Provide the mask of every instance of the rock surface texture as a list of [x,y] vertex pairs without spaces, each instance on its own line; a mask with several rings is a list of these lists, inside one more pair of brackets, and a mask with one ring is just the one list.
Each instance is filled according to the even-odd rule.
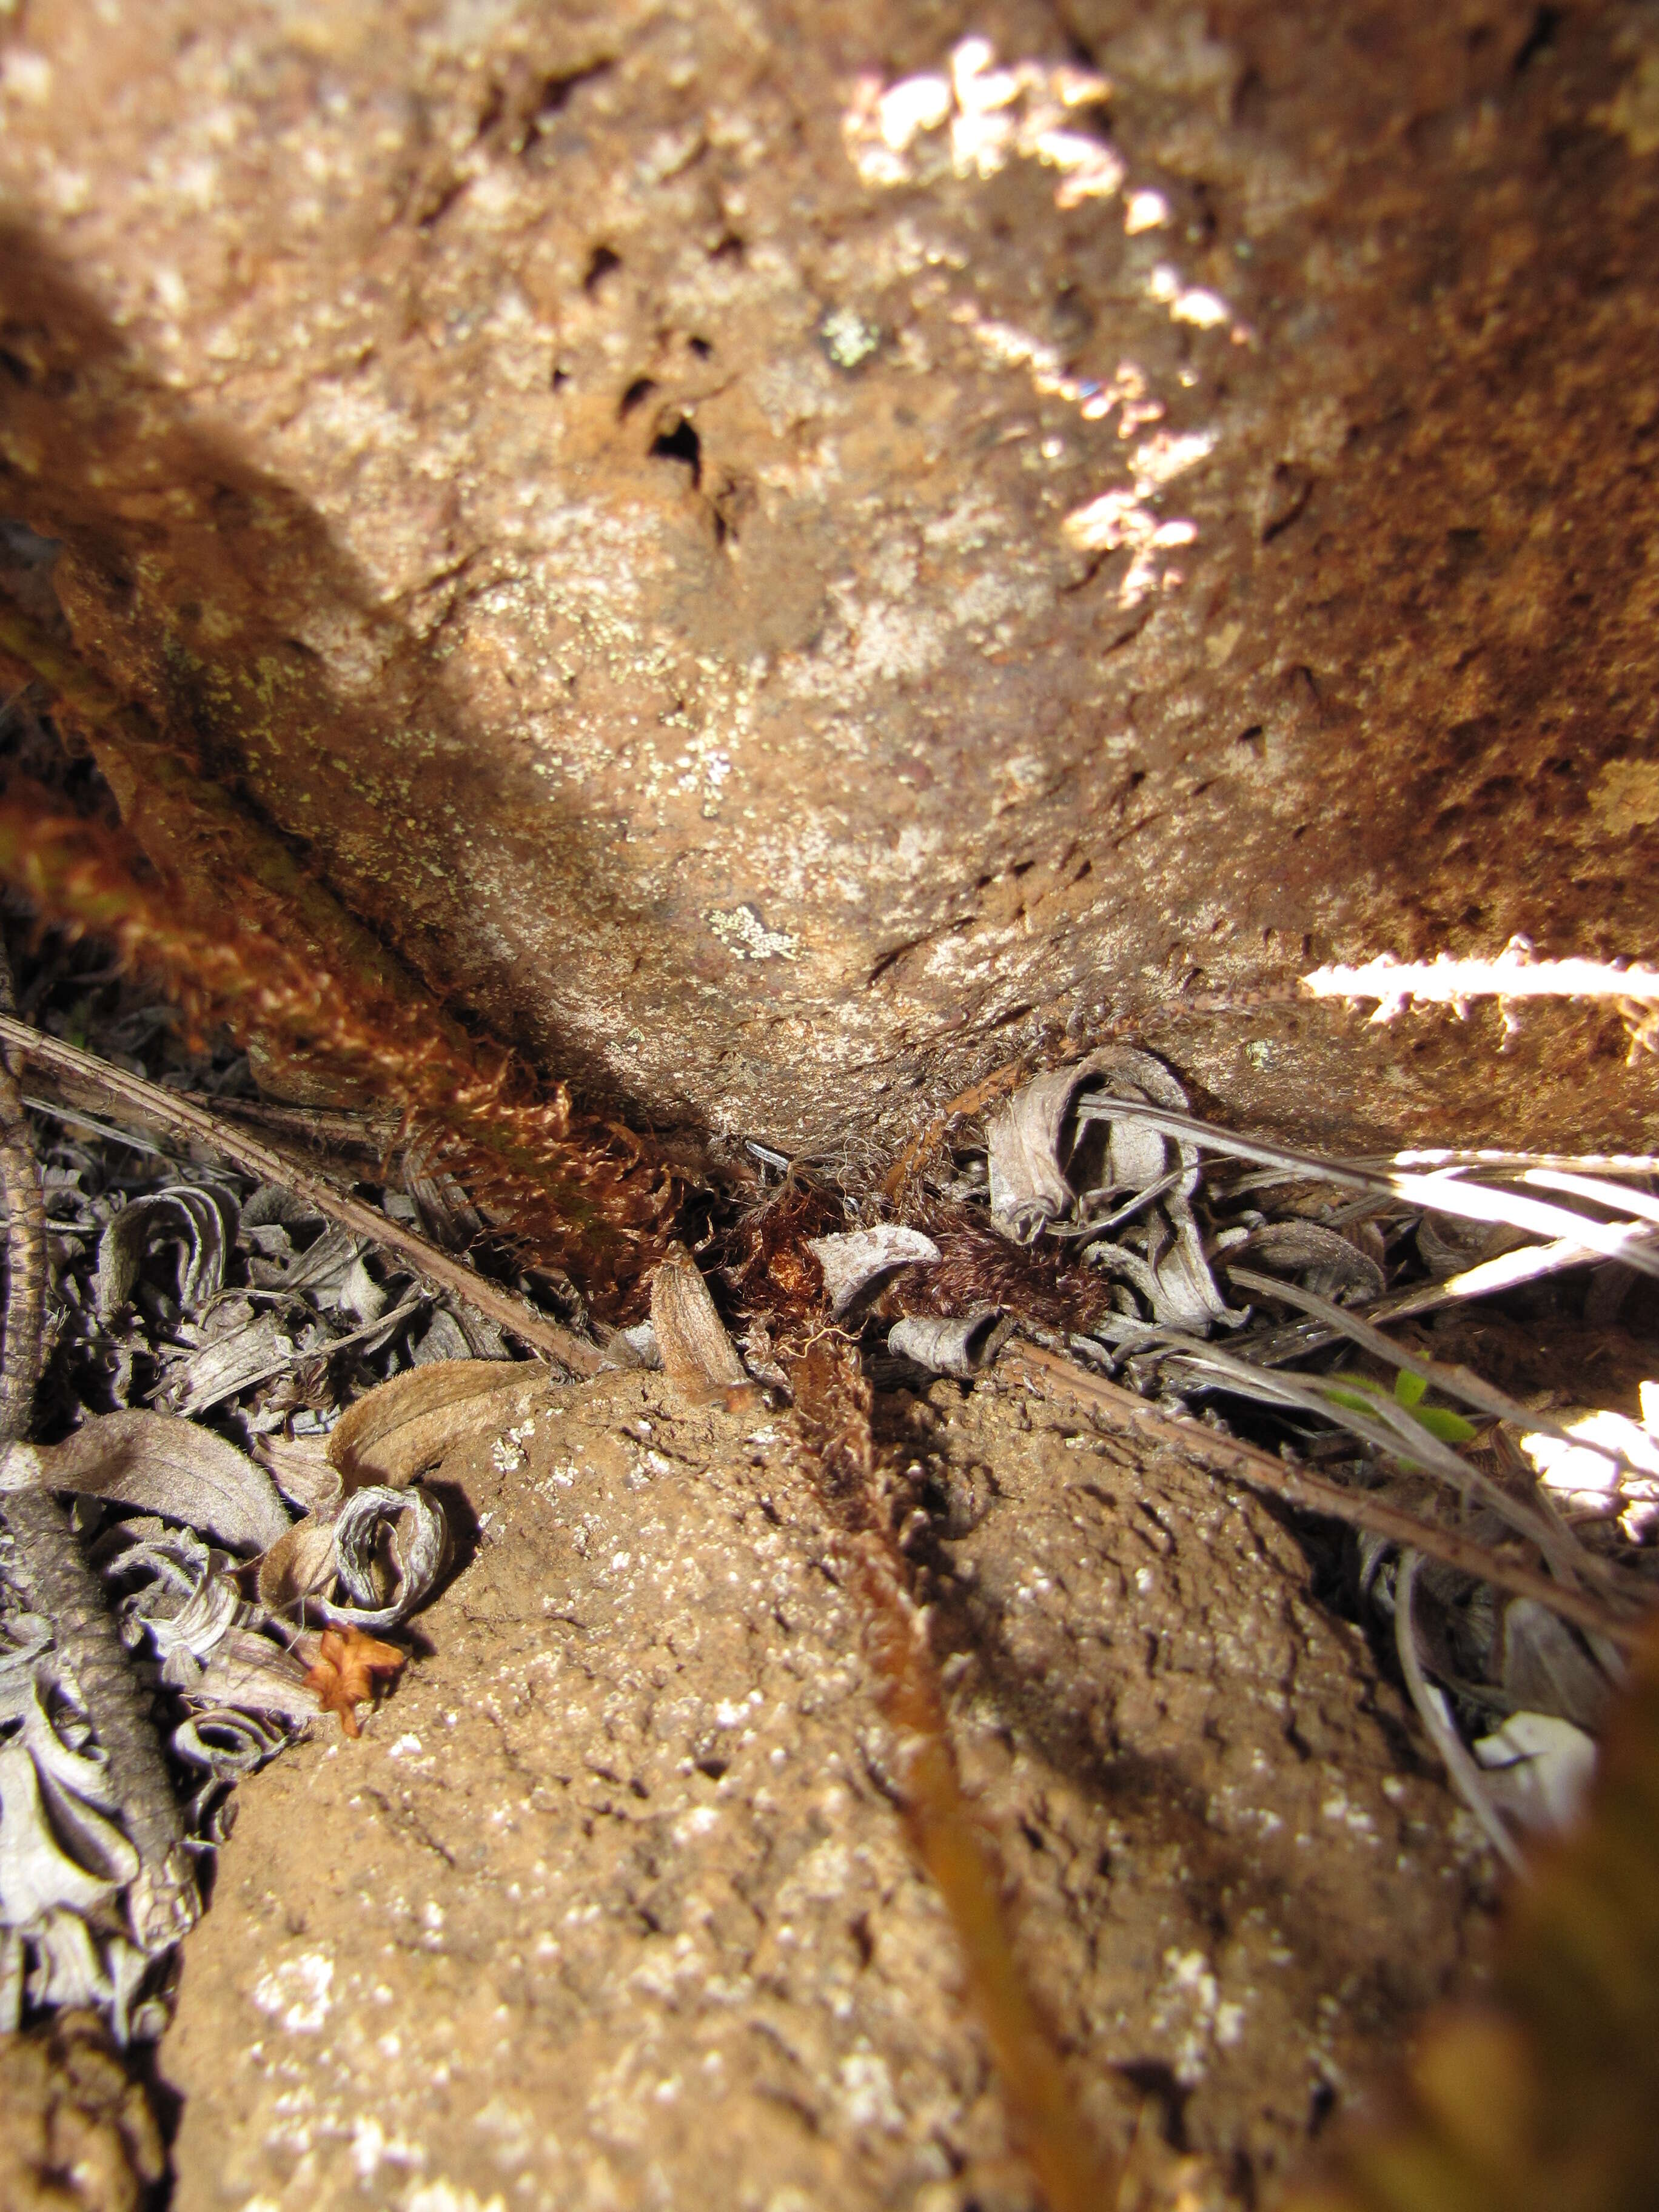
[[1237,1111],[1316,1133],[1628,1138],[1641,1118],[1616,1019],[1534,1012],[1504,1059],[1491,1016],[1378,1033],[1330,1007],[1183,1007],[1180,996],[1285,992],[1318,958],[1496,951],[1518,929],[1548,953],[1651,951],[1659,790],[1650,757],[1659,665],[1651,468],[1659,407],[1659,27],[1640,6],[1158,4],[529,4],[529,0],[33,0],[0,17],[0,509],[62,543],[56,583],[79,646],[118,691],[146,701],[414,963],[548,1066],[607,1088],[654,1119],[809,1147],[893,1140],[997,1060],[1079,1045],[1123,1019]]
[[[590,2212],[671,2206],[732,2212],[1029,2207],[942,1911],[911,1861],[881,1777],[891,1760],[839,1545],[781,1429],[762,1417],[677,1412],[660,1381],[632,1376],[555,1390],[504,1437],[458,1450],[435,1477],[476,1517],[477,1551],[423,1622],[431,1649],[356,1744],[324,1733],[247,1784],[208,1917],[191,1937],[161,2073],[183,2095],[175,2212],[307,2212],[387,2203],[423,2212],[507,2206]],[[1130,1455],[1041,1407],[942,1383],[889,1411],[936,1504],[927,1560],[963,1771],[1003,1855],[1022,1950],[1099,2136],[1120,2152],[1134,2136],[1140,2204],[1215,2209],[1263,2202],[1331,2099],[1357,2086],[1462,1958],[1471,1869],[1447,1793],[1414,1765],[1399,1708],[1358,1638],[1310,1603],[1302,1556],[1263,1508],[1171,1458]]]

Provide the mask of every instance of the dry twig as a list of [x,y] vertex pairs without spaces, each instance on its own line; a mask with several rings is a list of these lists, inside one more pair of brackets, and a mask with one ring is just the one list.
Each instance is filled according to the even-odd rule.
[[281,1184],[314,1206],[325,1218],[399,1255],[423,1279],[457,1295],[526,1345],[550,1356],[574,1375],[592,1376],[602,1364],[599,1351],[557,1323],[534,1313],[510,1294],[421,1237],[203,1107],[5,1015],[0,1015],[0,1044],[9,1045],[36,1063],[95,1087],[113,1108],[125,1105],[148,1123],[167,1127],[179,1136],[203,1143],[262,1179]]

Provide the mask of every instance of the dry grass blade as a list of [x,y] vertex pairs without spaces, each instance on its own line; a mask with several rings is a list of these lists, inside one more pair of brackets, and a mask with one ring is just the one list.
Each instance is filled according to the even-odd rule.
[[1358,1168],[1438,1169],[1468,1167],[1500,1171],[1541,1169],[1605,1176],[1643,1176],[1659,1174],[1659,1155],[1620,1153],[1565,1155],[1500,1149],[1442,1147],[1403,1149],[1386,1156],[1355,1158],[1345,1164]]
[[96,1086],[112,1108],[126,1105],[148,1125],[167,1127],[179,1136],[204,1143],[264,1181],[275,1182],[303,1197],[326,1218],[400,1256],[429,1283],[453,1292],[532,1348],[544,1352],[569,1372],[587,1376],[598,1371],[602,1360],[599,1351],[556,1323],[529,1311],[521,1303],[439,1248],[207,1109],[60,1040],[46,1036],[9,1016],[0,1015],[0,1043],[12,1046],[33,1061]]
[[1382,1395],[1364,1407],[1355,1402],[1358,1392],[1326,1379],[1261,1369],[1250,1362],[1172,1331],[1149,1328],[1144,1340],[1171,1346],[1182,1367],[1197,1377],[1217,1377],[1222,1386],[1269,1404],[1289,1405],[1329,1419],[1370,1444],[1437,1477],[1468,1500],[1476,1499],[1541,1552],[1566,1582],[1576,1581],[1583,1564],[1579,1548],[1565,1530],[1514,1499],[1482,1472],[1470,1466],[1419,1423],[1410,1409]]
[[1547,1166],[1528,1166],[1522,1177],[1528,1184],[1579,1196],[1614,1211],[1625,1206],[1643,1220],[1659,1225],[1659,1201],[1646,1194],[1626,1191],[1593,1176]]
[[1197,1422],[1170,1416],[1135,1394],[1033,1345],[1004,1355],[996,1373],[1039,1392],[1058,1390],[1117,1426],[1139,1431],[1220,1473],[1303,1510],[1327,1516],[1439,1560],[1470,1577],[1536,1601],[1577,1626],[1607,1636],[1623,1648],[1635,1644],[1641,1620],[1469,1540],[1364,1493],[1352,1492],[1237,1439],[1220,1436]]
[[[1415,1375],[1435,1389],[1493,1417],[1583,1448],[1583,1439],[1546,1413],[1533,1412],[1461,1365],[1449,1366],[1400,1346],[1358,1313],[1339,1306],[1302,1286],[1231,1264],[1226,1268],[1231,1279],[1249,1290],[1283,1299],[1322,1321],[1334,1334],[1343,1334],[1378,1358]],[[1640,1475],[1649,1472],[1611,1445],[1603,1453],[1611,1461]],[[1585,1554],[1583,1565],[1587,1572],[1593,1564]]]
[[[1188,1137],[1204,1148],[1283,1170],[1286,1174],[1376,1196],[1395,1199],[1461,1218],[1505,1224],[1545,1238],[1569,1238],[1603,1257],[1620,1259],[1645,1273],[1659,1278],[1659,1252],[1647,1227],[1639,1220],[1605,1223],[1513,1193],[1466,1182],[1451,1175],[1368,1170],[1332,1162],[1258,1137],[1244,1136],[1169,1109],[1125,1100],[1115,1109],[1170,1134]],[[1110,1118],[1114,1108],[1109,1101],[1083,1105],[1077,1110],[1084,1118]]]
[[[1407,1318],[1435,1311],[1456,1303],[1493,1295],[1566,1269],[1597,1261],[1602,1255],[1570,1238],[1506,1252],[1450,1277],[1398,1290],[1363,1307],[1344,1310],[1373,1322]],[[1252,1345],[1252,1358],[1261,1366],[1273,1366],[1300,1358],[1333,1341],[1338,1332],[1328,1323],[1311,1321],[1291,1324]]]

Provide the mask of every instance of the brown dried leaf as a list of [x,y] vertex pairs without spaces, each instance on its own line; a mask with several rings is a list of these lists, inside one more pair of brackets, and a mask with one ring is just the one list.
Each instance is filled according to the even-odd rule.
[[752,1394],[752,1386],[700,1273],[683,1244],[672,1244],[653,1277],[651,1316],[664,1368],[673,1383],[696,1401],[732,1391]]
[[332,1514],[310,1516],[293,1526],[254,1563],[256,1588],[259,1601],[268,1613],[289,1611],[307,1597],[320,1595],[331,1587],[338,1574],[335,1529]]
[[374,1389],[347,1410],[330,1434],[327,1456],[341,1479],[345,1495],[367,1484],[401,1487],[460,1439],[492,1431],[502,1423],[515,1397],[543,1388],[550,1370],[541,1362],[507,1363],[493,1360],[439,1361],[407,1370]]
[[379,1680],[392,1678],[404,1666],[407,1654],[353,1627],[343,1631],[330,1629],[322,1635],[318,1658],[305,1677],[305,1686],[314,1692],[322,1709],[338,1713],[344,1735],[354,1739],[362,1734],[355,1710],[359,1703],[375,1700]]

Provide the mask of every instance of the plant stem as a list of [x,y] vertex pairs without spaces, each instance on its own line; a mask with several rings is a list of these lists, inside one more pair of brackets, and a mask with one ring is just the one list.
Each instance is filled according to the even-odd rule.
[[[146,1953],[164,1949],[184,1936],[200,1911],[194,1874],[184,1846],[182,1818],[140,1685],[93,1570],[83,1557],[68,1515],[55,1498],[45,1491],[0,1490],[0,1516],[15,1544],[21,1575],[35,1607],[50,1621],[58,1654],[72,1674],[95,1737],[105,1753],[125,1827],[139,1856],[139,1871],[126,1894],[133,1938]],[[16,1078],[9,1057],[0,1054],[0,1172],[8,1212],[3,1348],[0,1350],[0,1451],[27,1437],[41,1367],[47,1265],[44,1200]],[[0,952],[0,1004],[9,1012],[13,1003],[9,971]]]
[[896,1783],[912,1845],[945,1907],[962,1950],[969,1991],[996,2061],[1016,2137],[1037,2179],[1048,2212],[1101,2212],[1116,2200],[1116,2175],[1090,2141],[1054,2040],[1025,1984],[1005,1911],[1000,1866],[989,1838],[963,1792],[937,1671],[876,1485],[867,1386],[854,1347],[825,1337],[792,1364],[797,1426],[823,1499],[836,1514],[854,1558],[870,1659],[881,1680],[884,1707],[899,1742]]

